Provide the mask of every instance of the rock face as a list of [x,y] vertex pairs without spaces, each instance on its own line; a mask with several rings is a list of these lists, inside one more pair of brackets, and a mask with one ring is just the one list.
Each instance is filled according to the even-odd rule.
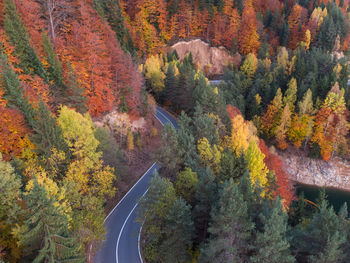
[[290,179],[293,181],[305,184],[320,186],[333,187],[345,190],[350,190],[350,163],[337,157],[327,162],[320,160],[313,159],[306,157],[302,151],[293,152],[286,150],[288,151],[280,152],[278,153],[280,157],[283,162],[283,167],[289,175]]
[[233,64],[238,66],[241,60],[241,57],[238,53],[233,56],[229,54],[226,48],[222,47],[212,47],[208,44],[199,39],[198,39],[187,42],[182,41],[175,44],[168,49],[169,52],[176,50],[181,61],[187,53],[191,53],[193,57],[194,63],[199,63],[200,67],[206,74],[208,76],[220,75],[224,73],[224,67]]

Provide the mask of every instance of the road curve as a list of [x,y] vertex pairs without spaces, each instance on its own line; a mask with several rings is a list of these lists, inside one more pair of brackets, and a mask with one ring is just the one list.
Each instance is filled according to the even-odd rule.
[[[95,263],[136,263],[143,262],[139,250],[139,235],[141,226],[135,221],[136,217],[136,212],[138,204],[138,200],[147,192],[149,182],[155,170],[157,170],[161,167],[155,162],[148,170],[127,193],[108,215],[105,219],[106,234],[106,238],[100,248],[95,257]],[[178,125],[173,117],[161,108],[157,107],[155,116],[163,126],[168,123],[178,130]]]

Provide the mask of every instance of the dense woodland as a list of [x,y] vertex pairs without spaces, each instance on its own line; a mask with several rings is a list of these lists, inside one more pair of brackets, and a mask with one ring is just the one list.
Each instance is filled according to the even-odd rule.
[[[350,149],[349,128],[348,54],[350,42],[349,1],[277,0],[260,1],[226,0],[67,0],[0,0],[0,198],[0,262],[85,262],[90,244],[97,248],[105,233],[103,224],[106,202],[115,197],[120,177],[126,174],[129,153],[142,148],[142,144],[157,133],[152,123],[153,98],[178,115],[179,131],[166,125],[161,132],[162,147],[153,154],[162,167],[159,174],[154,176],[148,194],[141,200],[140,221],[145,221],[143,235],[144,241],[143,254],[149,262],[271,262],[347,262],[350,257],[350,230],[346,206],[335,212],[321,192],[317,207],[310,207],[303,197],[296,197],[275,147],[280,150],[300,148],[311,157],[328,161],[335,157],[348,158]],[[190,53],[181,61],[176,53],[166,54],[166,47],[181,40],[189,40],[198,37],[215,46],[224,46],[231,54],[239,53],[243,59],[237,64],[228,66],[219,86],[210,85],[204,73],[199,70]],[[122,130],[97,127],[93,122],[114,110],[126,114],[130,120],[146,119],[146,132],[134,134],[129,127]]]

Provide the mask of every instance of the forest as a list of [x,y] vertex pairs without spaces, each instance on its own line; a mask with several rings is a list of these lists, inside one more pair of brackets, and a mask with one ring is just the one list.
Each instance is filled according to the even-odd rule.
[[[111,202],[118,196],[123,183],[133,184],[129,168],[132,157],[137,159],[148,144],[159,138],[163,147],[156,147],[151,157],[163,167],[152,178],[148,193],[140,201],[137,218],[143,225],[143,256],[149,262],[348,262],[350,255],[350,228],[347,204],[337,211],[328,203],[326,194],[321,191],[318,201],[312,206],[302,195],[297,197],[278,153],[287,149],[300,149],[309,157],[329,162],[335,157],[350,160],[348,63],[350,40],[350,0],[56,0],[0,0],[0,262],[86,262],[91,244],[97,248],[105,236],[104,220]],[[213,46],[223,46],[232,54],[240,54],[241,61],[226,66],[220,85],[212,85],[190,53],[181,60],[176,52],[167,52],[167,48],[175,43],[199,38]],[[153,115],[156,103],[173,112],[179,125],[178,131],[168,125],[158,132]],[[138,131],[130,127],[110,127],[104,123],[104,117],[113,112],[132,121],[144,120],[144,129]]]

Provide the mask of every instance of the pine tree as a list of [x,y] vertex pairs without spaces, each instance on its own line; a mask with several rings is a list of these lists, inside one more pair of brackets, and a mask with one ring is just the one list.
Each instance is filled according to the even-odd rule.
[[331,263],[340,262],[343,260],[345,255],[343,249],[346,242],[347,234],[344,230],[346,227],[346,222],[344,226],[344,220],[340,220],[334,211],[332,206],[330,208],[328,202],[323,198],[320,203],[318,211],[314,215],[309,225],[308,225],[304,231],[301,226],[295,230],[293,241],[293,247],[297,254],[297,259],[302,258],[306,258],[311,262]]
[[156,156],[161,165],[170,171],[174,172],[176,173],[179,169],[180,163],[181,165],[182,159],[181,153],[179,150],[178,141],[176,131],[171,125],[167,124],[163,127],[163,128],[161,136],[163,145],[156,153]]
[[254,224],[250,220],[248,216],[248,209],[247,204],[244,200],[242,194],[232,179],[230,179],[224,186],[220,193],[220,198],[218,203],[218,207],[211,212],[212,222],[210,225],[209,230],[211,236],[208,243],[201,251],[200,262],[245,262],[248,257],[248,248],[249,240],[251,236],[251,232],[254,228]]
[[291,255],[289,248],[289,244],[286,238],[287,226],[287,214],[283,211],[281,202],[278,197],[273,203],[271,210],[268,210],[268,215],[260,214],[261,221],[264,229],[263,232],[258,232],[256,236],[255,244],[256,254],[251,258],[252,262],[286,263],[295,262],[295,259]]
[[165,98],[163,99],[170,102],[172,107],[176,110],[178,108],[177,103],[179,95],[178,84],[178,79],[175,74],[175,68],[176,66],[171,63],[168,66],[167,72],[166,72],[164,81],[165,87],[164,91],[163,93]]
[[[139,203],[138,220],[143,223],[143,228],[146,234],[145,235],[146,245],[144,249],[144,254],[148,261],[161,261],[162,258],[159,249],[160,245],[163,241],[165,228],[165,223],[168,213],[176,200],[176,195],[175,190],[172,184],[168,179],[164,179],[159,176],[157,172],[155,172],[151,180],[149,189],[146,195],[142,197]],[[164,247],[164,251],[172,248]]]
[[317,43],[320,47],[332,52],[337,34],[337,33],[333,18],[331,16],[327,16],[324,20],[319,30],[319,32],[317,38]]
[[[64,95],[64,92],[66,88],[64,85],[63,80],[62,67],[60,62],[58,59],[53,46],[51,43],[49,38],[46,33],[42,33],[42,40],[43,38],[42,44],[46,59],[48,64],[47,68],[48,78],[50,81],[54,83],[56,89],[52,91],[55,96],[60,96]],[[57,94],[56,95],[57,92],[61,92]]]
[[242,154],[238,156],[228,149],[226,149],[222,154],[222,156],[220,162],[220,168],[221,166],[220,172],[217,177],[219,180],[223,182],[230,179],[230,178],[237,179],[241,177],[247,171],[247,167],[248,165],[243,154]]
[[81,113],[85,113],[87,110],[86,104],[87,98],[83,96],[84,90],[78,82],[77,77],[71,65],[68,62],[68,76],[66,82],[67,89],[66,92],[65,100],[67,101],[64,103],[70,107],[75,108],[77,112]]
[[0,73],[2,78],[0,80],[1,85],[4,92],[4,96],[3,97],[7,100],[10,107],[15,107],[19,109],[24,115],[29,125],[33,128],[34,122],[34,116],[35,112],[24,93],[21,83],[16,74],[13,70],[8,64],[7,58],[5,54],[0,54],[0,65],[1,69]]
[[33,187],[29,193],[25,197],[28,211],[27,218],[25,222],[25,226],[21,228],[20,235],[20,241],[35,258],[32,262],[48,262],[52,263],[62,261],[84,262],[84,258],[81,257],[80,247],[74,239],[68,229],[68,221],[61,208],[54,199],[49,197],[44,187],[41,187],[36,181]]
[[160,258],[162,258],[164,262],[174,263],[181,262],[185,262],[190,259],[189,250],[192,246],[192,240],[194,236],[194,227],[193,222],[191,218],[191,208],[180,196],[174,203],[170,208],[167,214],[165,219],[164,232],[164,240],[159,248],[160,252]]
[[215,206],[216,201],[217,189],[213,173],[211,171],[207,166],[207,169],[201,169],[197,171],[199,177],[199,181],[196,187],[196,191],[195,195],[196,201],[196,205],[194,211],[195,224],[197,228],[197,237],[199,242],[204,240],[206,238],[208,225],[209,223],[211,210],[213,206]]
[[123,14],[121,5],[119,0],[94,0],[94,5],[99,14],[105,19],[107,20],[112,29],[115,33],[117,39],[121,46],[124,51],[129,52],[132,56],[136,58],[137,52],[132,39],[129,31],[125,24],[124,18],[124,14]]
[[37,152],[46,158],[50,156],[54,147],[57,151],[61,151],[69,155],[69,149],[65,141],[64,141],[61,127],[58,126],[56,119],[52,115],[52,114],[44,102],[40,101],[37,109],[35,115],[35,119],[32,127],[34,131],[34,133],[31,138],[33,143],[37,146]]
[[24,25],[19,16],[17,12],[16,7],[12,0],[4,0],[5,13],[4,28],[6,32],[9,37],[11,42],[15,47],[15,55],[19,57],[20,61],[21,61],[19,65],[27,74],[36,74],[42,78],[47,81],[47,77],[46,72],[37,54],[33,48],[30,43],[29,37]]
[[178,122],[179,128],[177,132],[178,141],[180,153],[180,156],[183,156],[184,164],[184,165],[189,167],[193,167],[193,164],[198,160],[198,156],[196,150],[195,139],[193,134],[193,130],[190,124],[192,120],[182,111],[180,117],[179,115]]

